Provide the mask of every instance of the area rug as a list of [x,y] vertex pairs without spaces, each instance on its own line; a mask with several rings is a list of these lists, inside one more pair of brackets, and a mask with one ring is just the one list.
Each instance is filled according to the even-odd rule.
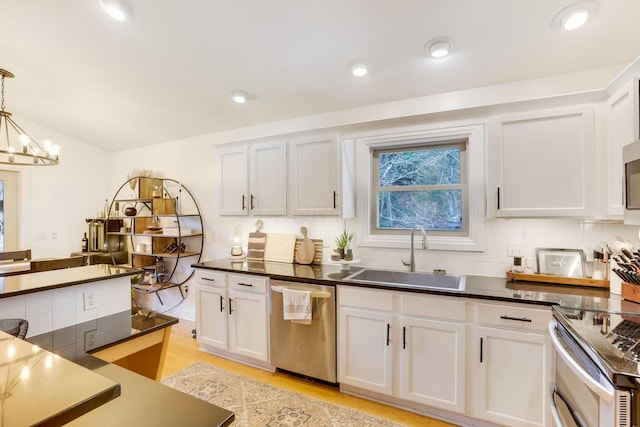
[[398,427],[403,425],[356,410],[325,402],[321,400],[281,388],[215,367],[203,362],[197,362],[162,380],[163,384],[229,410],[235,413],[235,421],[232,426],[253,427],[257,426],[280,427],[307,426],[363,426]]

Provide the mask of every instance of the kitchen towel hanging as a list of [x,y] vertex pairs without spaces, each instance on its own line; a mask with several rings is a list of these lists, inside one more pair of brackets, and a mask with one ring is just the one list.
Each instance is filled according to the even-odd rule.
[[302,324],[311,324],[312,320],[311,291],[298,290],[287,288],[282,289],[283,301],[283,319]]

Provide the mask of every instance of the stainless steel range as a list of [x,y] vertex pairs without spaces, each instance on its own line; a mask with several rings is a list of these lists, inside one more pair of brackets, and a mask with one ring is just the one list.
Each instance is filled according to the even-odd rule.
[[553,310],[554,318],[549,328],[556,353],[556,381],[551,390],[551,408],[556,426],[621,427],[640,427],[640,315],[634,314],[602,310],[569,308],[556,306]]

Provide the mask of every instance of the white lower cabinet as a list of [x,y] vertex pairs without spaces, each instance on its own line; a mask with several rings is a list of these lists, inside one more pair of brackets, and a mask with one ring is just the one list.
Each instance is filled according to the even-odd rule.
[[464,412],[465,406],[464,370],[465,324],[465,303],[462,299],[450,300],[437,297],[387,291],[374,291],[344,286],[338,286],[338,377],[341,384],[439,408],[457,412]]
[[464,352],[465,342],[465,324],[438,320],[401,317],[402,335],[400,398],[456,412],[463,413],[465,409],[465,374]]
[[393,354],[390,339],[391,328],[393,317],[391,313],[345,307],[339,307],[338,331],[343,332],[338,334],[338,379],[340,383],[388,395],[392,395],[392,378]]
[[551,344],[546,328],[551,318],[550,309],[536,309],[515,305],[499,305],[478,303],[477,308],[477,318],[476,335],[477,342],[475,390],[475,417],[501,424],[516,427],[550,426],[551,422],[547,398],[548,392],[547,388],[552,379],[551,358]]
[[547,397],[547,387],[552,378],[550,338],[545,330],[552,314],[549,308],[513,303],[488,303],[465,298],[368,289],[341,285],[338,289],[338,380],[343,390],[418,409],[424,412],[442,416],[443,410],[467,423],[472,418],[483,425],[495,424],[516,427],[536,427],[551,426]]
[[204,349],[216,353],[223,353],[230,356],[236,355],[262,362],[269,362],[267,296],[268,278],[254,275],[231,274],[203,269],[196,269],[195,276],[196,286],[196,323],[197,339]]

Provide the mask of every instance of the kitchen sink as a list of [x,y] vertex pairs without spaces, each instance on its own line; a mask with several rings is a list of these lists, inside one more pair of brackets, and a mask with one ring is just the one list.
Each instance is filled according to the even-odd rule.
[[462,275],[444,275],[424,273],[396,271],[392,270],[380,270],[366,268],[342,279],[347,282],[365,283],[373,285],[377,284],[381,285],[415,289],[429,289],[436,290],[457,291],[461,292],[465,290],[466,276]]

